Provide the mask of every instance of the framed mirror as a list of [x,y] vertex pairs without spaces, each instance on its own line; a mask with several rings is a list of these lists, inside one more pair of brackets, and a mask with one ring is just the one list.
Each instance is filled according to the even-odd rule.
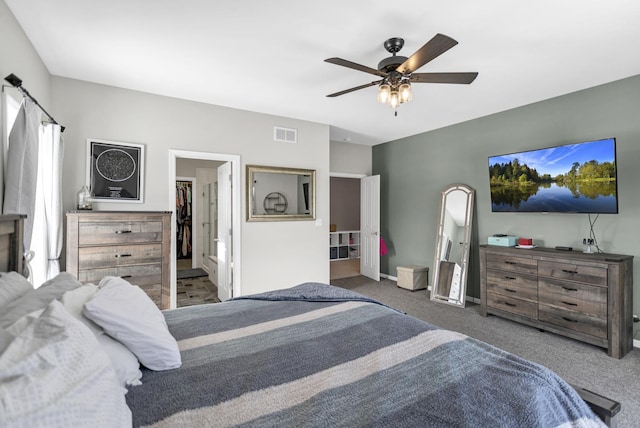
[[246,193],[247,221],[280,221],[303,220],[315,220],[315,170],[251,165],[246,165]]
[[457,306],[464,307],[465,302],[468,262],[470,249],[474,195],[474,190],[463,184],[453,184],[442,192],[440,202],[440,215],[437,230],[433,269],[431,300],[437,301]]

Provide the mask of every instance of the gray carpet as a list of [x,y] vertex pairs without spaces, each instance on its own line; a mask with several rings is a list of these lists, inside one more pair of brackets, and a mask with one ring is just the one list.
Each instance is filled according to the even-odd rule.
[[479,305],[467,303],[466,308],[457,308],[444,304],[431,302],[427,290],[411,291],[397,287],[395,281],[383,280],[376,282],[362,276],[332,280],[330,284],[352,290],[375,299],[403,311],[412,316],[450,330],[456,331],[478,339],[545,366],[554,371],[568,382],[608,397],[621,403],[621,411],[615,419],[619,427],[640,427],[640,350],[636,348],[620,360],[610,358],[603,349],[550,333],[493,316],[483,317],[479,314]]

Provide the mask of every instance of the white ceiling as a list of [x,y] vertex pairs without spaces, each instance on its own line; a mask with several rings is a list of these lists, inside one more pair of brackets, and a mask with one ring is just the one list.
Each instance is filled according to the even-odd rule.
[[[411,0],[393,2],[386,0],[324,0],[309,2],[298,0],[5,0],[52,74],[109,85],[236,108],[329,124],[332,140],[375,145],[627,77],[640,74],[640,1],[636,0],[457,0],[453,1]],[[328,57],[338,57],[374,68],[387,54],[382,43],[389,37],[404,37],[406,45],[400,54],[409,57],[438,32],[456,39],[459,44],[423,67],[417,72],[480,72],[472,85],[414,84],[413,101],[400,107],[396,118],[389,107],[376,103],[376,86],[329,99],[328,94],[377,80],[376,76],[323,62]]]

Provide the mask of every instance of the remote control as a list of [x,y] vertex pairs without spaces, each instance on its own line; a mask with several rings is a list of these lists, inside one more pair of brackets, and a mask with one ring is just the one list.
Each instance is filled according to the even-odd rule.
[[556,246],[555,249],[565,251],[572,251],[573,249],[572,247],[564,246]]

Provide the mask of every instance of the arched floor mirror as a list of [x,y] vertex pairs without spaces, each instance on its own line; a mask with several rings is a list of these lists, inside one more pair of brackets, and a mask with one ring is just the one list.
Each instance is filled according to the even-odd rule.
[[440,214],[437,231],[433,269],[431,300],[445,303],[461,307],[465,306],[466,287],[471,238],[472,220],[474,197],[474,190],[464,184],[453,184],[445,189],[441,194],[440,207]]

